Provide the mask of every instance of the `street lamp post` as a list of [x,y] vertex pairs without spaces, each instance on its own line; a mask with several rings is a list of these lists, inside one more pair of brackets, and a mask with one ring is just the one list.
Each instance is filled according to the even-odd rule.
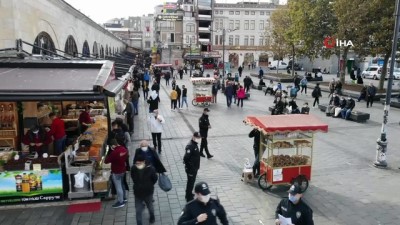
[[[223,54],[222,56],[223,60],[223,77],[225,77],[226,70],[225,69],[225,43],[226,33],[229,33],[237,30],[236,28],[232,30],[226,29],[224,28],[220,31],[222,31],[222,38],[223,50],[222,48]],[[215,31],[211,29],[211,26],[209,26],[209,30],[211,31]],[[216,32],[219,32],[219,30],[216,30]]]
[[387,148],[388,141],[386,136],[387,130],[387,125],[390,106],[391,99],[391,95],[393,80],[393,76],[394,66],[396,55],[399,29],[400,9],[400,0],[397,0],[396,2],[395,25],[393,37],[393,42],[392,47],[390,67],[390,72],[387,87],[384,109],[383,121],[381,129],[381,134],[377,141],[377,145],[376,160],[373,165],[380,168],[386,168],[387,166],[386,156]]
[[189,62],[190,66],[189,64],[190,70],[190,77],[192,77],[192,39],[190,36],[189,41],[190,53],[189,58]]

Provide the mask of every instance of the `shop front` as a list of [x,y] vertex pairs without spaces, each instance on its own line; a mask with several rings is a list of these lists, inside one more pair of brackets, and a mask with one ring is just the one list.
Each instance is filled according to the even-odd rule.
[[[78,185],[77,179],[82,177],[80,166],[93,165],[93,172],[86,174],[92,182],[96,173],[95,169],[105,152],[107,138],[110,131],[110,121],[120,109],[121,96],[129,74],[122,77],[115,77],[114,62],[108,61],[17,61],[0,61],[0,127],[0,184],[0,205],[35,202],[44,202],[62,200],[66,193],[82,189],[87,186]],[[94,188],[89,184],[91,195],[70,195],[73,197],[94,197]],[[62,123],[62,130],[55,132],[55,117]],[[72,170],[67,173],[67,168],[77,169],[76,173]],[[70,155],[64,155],[68,151]]]

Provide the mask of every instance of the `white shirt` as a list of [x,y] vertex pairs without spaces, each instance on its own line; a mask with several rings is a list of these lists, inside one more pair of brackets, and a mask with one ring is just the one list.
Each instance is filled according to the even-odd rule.
[[157,120],[154,115],[155,114],[151,114],[148,119],[151,133],[161,133],[163,132],[163,128],[162,124],[166,123],[163,117],[164,116],[159,115],[157,116]]

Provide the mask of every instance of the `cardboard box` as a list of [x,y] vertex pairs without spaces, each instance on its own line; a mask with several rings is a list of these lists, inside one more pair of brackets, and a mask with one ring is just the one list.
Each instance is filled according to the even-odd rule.
[[106,192],[108,191],[109,183],[111,181],[107,180],[109,181],[93,181],[93,189],[95,193],[102,192]]

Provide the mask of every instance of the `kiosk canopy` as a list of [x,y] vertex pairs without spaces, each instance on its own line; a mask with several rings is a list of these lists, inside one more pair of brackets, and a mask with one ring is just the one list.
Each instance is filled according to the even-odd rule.
[[252,126],[261,130],[265,133],[275,133],[294,132],[298,131],[309,132],[328,132],[328,124],[322,123],[319,119],[312,115],[298,114],[292,114],[290,115],[276,115],[254,116],[247,116],[244,122]]

